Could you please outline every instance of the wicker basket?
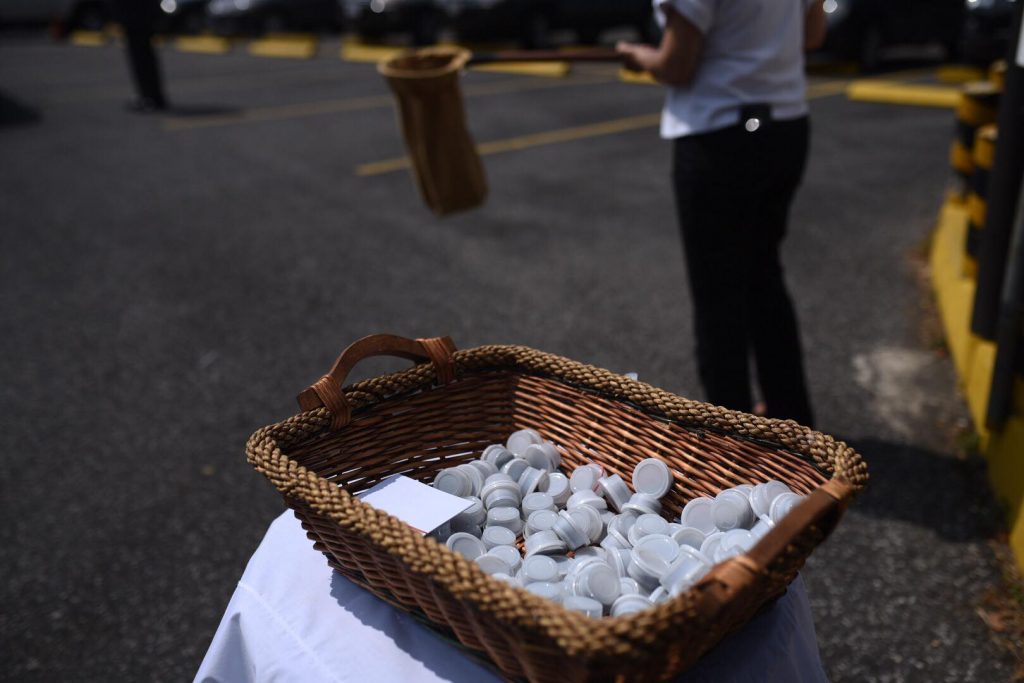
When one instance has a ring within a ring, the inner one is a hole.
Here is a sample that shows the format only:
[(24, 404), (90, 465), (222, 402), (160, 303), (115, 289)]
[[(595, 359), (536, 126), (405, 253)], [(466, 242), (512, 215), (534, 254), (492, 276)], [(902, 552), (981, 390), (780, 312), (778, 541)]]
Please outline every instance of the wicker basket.
[[(256, 431), (247, 444), (247, 458), (285, 497), (313, 541), (338, 571), (387, 601), (415, 615), (496, 666), (505, 677), (538, 681), (662, 681), (688, 668), (724, 636), (746, 622), (769, 601), (781, 595), (813, 549), (835, 526), (854, 493), (866, 484), (868, 470), (858, 454), (843, 443), (789, 421), (769, 420), (688, 400), (617, 374), (521, 346), (485, 346), (457, 352), (447, 337), (415, 341), (378, 334), (355, 343), (343, 352), (331, 372), (299, 396), (302, 414)], [(352, 496), (397, 472), (426, 482), (440, 469), (478, 457), (483, 448), (529, 426), (557, 444), (567, 471), (591, 459), (628, 480), (635, 464), (647, 457), (662, 458), (674, 473), (674, 485), (663, 501), (666, 515), (676, 516), (687, 501), (737, 484), (779, 479), (808, 497), (749, 553), (719, 565), (690, 591), (648, 610), (621, 617), (594, 620), (489, 577), (471, 562)], [(412, 368), (340, 388), (349, 371), (361, 358), (392, 354), (420, 362)]]

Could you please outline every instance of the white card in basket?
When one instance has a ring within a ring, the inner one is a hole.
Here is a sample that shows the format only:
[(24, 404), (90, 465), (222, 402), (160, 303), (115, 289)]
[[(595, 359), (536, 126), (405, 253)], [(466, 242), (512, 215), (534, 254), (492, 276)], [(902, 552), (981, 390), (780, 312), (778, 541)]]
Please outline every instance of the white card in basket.
[(427, 534), (459, 514), (472, 505), (471, 501), (444, 492), (402, 475), (395, 475), (386, 479), (370, 489), (357, 495), (362, 501), (401, 520), (423, 535)]

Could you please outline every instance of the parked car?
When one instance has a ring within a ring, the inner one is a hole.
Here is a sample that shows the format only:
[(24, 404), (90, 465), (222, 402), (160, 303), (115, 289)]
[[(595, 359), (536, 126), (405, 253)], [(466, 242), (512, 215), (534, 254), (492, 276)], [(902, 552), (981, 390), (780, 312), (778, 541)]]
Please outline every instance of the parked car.
[(378, 40), (389, 34), (410, 34), (415, 45), (428, 45), (436, 42), (447, 19), (445, 11), (437, 0), (340, 0), (348, 23), (354, 32), (361, 37), (370, 40)]
[(962, 52), (965, 60), (985, 66), (995, 60), (1006, 57), (1012, 36), (1013, 14), (1016, 4), (1015, 0), (966, 0), (966, 17), (963, 28)]
[(254, 34), (294, 31), (327, 31), (336, 32), (340, 30), (342, 17), (336, 0), (212, 0), (206, 5), (207, 25), (213, 31), (221, 35)]
[(0, 25), (59, 25), (65, 30), (83, 29), (99, 30), (113, 17), (109, 0), (0, 0)]
[(618, 27), (635, 27), (643, 40), (652, 42), (656, 37), (650, 0), (444, 0), (456, 31), (460, 38), (477, 39), (516, 39), (525, 47), (541, 47), (549, 43), (551, 31), (568, 29), (574, 31), (581, 42), (595, 43), (603, 30)]
[(161, 32), (176, 33), (200, 33), (206, 26), (206, 8), (211, 0), (161, 0), (160, 4), (161, 14), (160, 28)]
[(945, 47), (949, 56), (955, 57), (959, 47), (960, 33), (965, 11), (964, 0), (825, 0), (824, 5), (828, 26), (825, 50), (859, 61), (862, 67), (868, 71), (877, 69), (882, 61), (884, 48), (899, 45), (919, 45), (937, 43)]

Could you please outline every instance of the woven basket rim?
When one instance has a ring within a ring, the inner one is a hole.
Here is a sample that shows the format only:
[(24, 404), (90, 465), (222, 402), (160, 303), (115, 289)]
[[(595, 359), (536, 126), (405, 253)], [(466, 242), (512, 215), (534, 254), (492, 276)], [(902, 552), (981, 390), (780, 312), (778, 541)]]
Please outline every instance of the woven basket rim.
[[(246, 443), (247, 460), (287, 498), (298, 500), (348, 530), (368, 537), (379, 548), (400, 560), (407, 570), (429, 576), (457, 598), (528, 634), (556, 643), (568, 656), (588, 658), (624, 657), (643, 649), (643, 643), (668, 634), (683, 620), (693, 619), (697, 594), (693, 589), (647, 610), (625, 616), (595, 620), (485, 575), (478, 566), (430, 538), (421, 536), (398, 519), (376, 509), (290, 458), (285, 449), (329, 433), (331, 416), (327, 408), (318, 408), (257, 430)], [(543, 377), (626, 404), (654, 418), (667, 420), (688, 429), (704, 429), (779, 448), (809, 460), (823, 474), (850, 482), (853, 491), (861, 491), (867, 480), (867, 467), (859, 455), (846, 444), (793, 422), (759, 417), (687, 399), (645, 383), (593, 366), (519, 345), (486, 345), (453, 353), (456, 380), (497, 370)], [(435, 387), (436, 374), (432, 365), (428, 363), (358, 382), (343, 389), (355, 417), (381, 403)]]

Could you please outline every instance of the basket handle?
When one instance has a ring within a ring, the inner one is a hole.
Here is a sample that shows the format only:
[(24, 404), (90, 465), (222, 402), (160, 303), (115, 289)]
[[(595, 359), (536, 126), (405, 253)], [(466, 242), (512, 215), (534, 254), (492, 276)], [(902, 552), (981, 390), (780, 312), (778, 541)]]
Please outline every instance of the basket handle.
[(337, 430), (348, 424), (351, 419), (351, 407), (345, 397), (342, 389), (345, 380), (355, 365), (367, 358), (378, 356), (396, 356), (420, 363), (433, 362), (439, 384), (447, 384), (455, 378), (452, 356), (456, 348), (450, 337), (411, 339), (389, 334), (377, 334), (365, 337), (351, 344), (341, 353), (328, 373), (298, 395), (298, 403), (303, 411), (310, 411), (325, 405), (332, 414), (331, 430)]
[(843, 478), (837, 477), (826, 482), (808, 495), (805, 500), (796, 506), (746, 554), (735, 557), (718, 565), (701, 580), (696, 587), (702, 596), (697, 609), (706, 617), (715, 618), (723, 606), (733, 604), (732, 597), (751, 588), (761, 579), (772, 562), (786, 550), (809, 525), (817, 526), (828, 536), (838, 523), (850, 501), (854, 490), (853, 485)]

